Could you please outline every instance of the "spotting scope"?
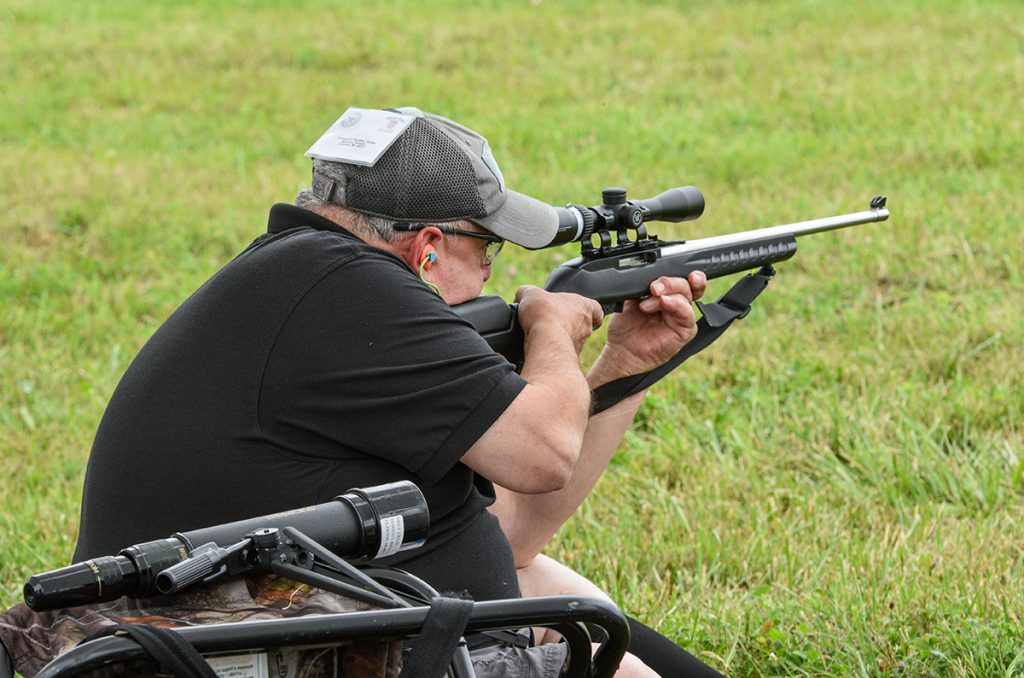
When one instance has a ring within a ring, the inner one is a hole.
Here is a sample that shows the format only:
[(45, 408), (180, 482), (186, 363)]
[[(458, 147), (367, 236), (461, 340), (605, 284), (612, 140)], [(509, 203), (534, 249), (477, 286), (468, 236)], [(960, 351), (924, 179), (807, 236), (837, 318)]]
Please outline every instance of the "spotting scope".
[[(428, 536), (429, 512), (425, 498), (417, 486), (408, 480), (383, 485), (351, 490), (329, 502), (269, 515), (175, 534), (168, 538), (133, 545), (121, 550), (118, 555), (96, 558), (30, 577), (24, 587), (24, 600), (36, 612), (114, 600), (121, 597), (143, 598), (163, 593), (159, 574), (191, 558), (197, 549), (214, 545), (225, 548), (237, 545), (258, 531), (270, 528), (294, 528), (343, 559), (380, 558), (421, 546)], [(249, 572), (248, 550), (240, 548), (226, 565), (229, 574)]]

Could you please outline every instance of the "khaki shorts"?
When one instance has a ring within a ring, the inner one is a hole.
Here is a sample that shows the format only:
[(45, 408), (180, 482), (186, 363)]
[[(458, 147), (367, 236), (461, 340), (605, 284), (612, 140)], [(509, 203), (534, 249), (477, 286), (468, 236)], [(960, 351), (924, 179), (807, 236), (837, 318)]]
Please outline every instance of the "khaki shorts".
[(557, 678), (561, 673), (567, 654), (567, 645), (563, 643), (550, 643), (540, 646), (525, 648), (509, 646), (485, 647), (471, 651), (472, 664), (477, 678)]

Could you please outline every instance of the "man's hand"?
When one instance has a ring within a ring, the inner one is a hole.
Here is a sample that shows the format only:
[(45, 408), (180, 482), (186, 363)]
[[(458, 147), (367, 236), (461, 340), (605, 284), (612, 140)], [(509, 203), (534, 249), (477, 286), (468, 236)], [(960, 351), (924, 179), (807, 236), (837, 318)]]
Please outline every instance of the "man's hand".
[(517, 290), (515, 299), (518, 304), (518, 318), (524, 332), (528, 351), (532, 332), (542, 326), (556, 328), (569, 337), (578, 356), (584, 343), (594, 329), (599, 328), (603, 321), (603, 311), (597, 301), (575, 294), (567, 293), (552, 293), (531, 285), (524, 285)]
[(706, 276), (698, 271), (690, 274), (687, 279), (674, 277), (660, 277), (650, 284), (650, 296), (640, 300), (626, 300), (622, 313), (615, 316), (609, 325), (607, 345), (592, 373), (591, 386), (595, 388), (594, 378), (603, 383), (619, 377), (643, 373), (655, 368), (666, 362), (697, 334), (696, 316), (691, 304), (705, 293), (707, 282)]

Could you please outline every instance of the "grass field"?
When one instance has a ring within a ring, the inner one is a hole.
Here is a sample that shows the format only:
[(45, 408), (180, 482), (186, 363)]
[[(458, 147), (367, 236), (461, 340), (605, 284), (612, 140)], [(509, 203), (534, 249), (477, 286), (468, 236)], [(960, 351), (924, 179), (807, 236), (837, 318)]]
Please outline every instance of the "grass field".
[[(262, 230), (271, 203), (291, 200), (310, 178), (304, 151), (347, 106), (414, 105), (455, 118), (488, 136), (510, 186), (556, 204), (599, 202), (601, 187), (624, 184), (636, 198), (688, 183), (703, 189), (709, 205), (701, 221), (653, 228), (663, 238), (702, 236), (864, 209), (875, 193), (890, 196), (891, 221), (804, 239), (749, 317), (706, 352), (652, 390), (611, 469), (551, 551), (610, 590), (619, 603), (731, 676), (1024, 676), (1024, 230), (1024, 6), (1018, 0), (845, 2), (839, 0), (699, 3), (469, 2), (153, 2), (4, 0), (0, 16), (0, 604), (16, 603), (26, 575), (66, 563), (74, 546), (84, 465), (104, 405), (135, 352), (178, 303)], [(503, 252), (489, 291), (510, 296), (518, 284), (541, 282), (565, 250)]]

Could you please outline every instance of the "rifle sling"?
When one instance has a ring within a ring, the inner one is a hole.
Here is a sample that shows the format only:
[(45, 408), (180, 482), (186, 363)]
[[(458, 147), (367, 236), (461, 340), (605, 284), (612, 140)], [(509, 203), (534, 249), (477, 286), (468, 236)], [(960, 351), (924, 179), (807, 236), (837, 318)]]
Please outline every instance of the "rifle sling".
[(648, 372), (621, 378), (598, 387), (592, 393), (592, 415), (607, 409), (654, 384), (685, 361), (710, 345), (730, 327), (734, 320), (746, 317), (754, 300), (766, 287), (770, 278), (774, 276), (774, 270), (769, 264), (754, 273), (748, 274), (735, 283), (727, 292), (714, 303), (704, 304), (698, 301), (697, 304), (703, 316), (697, 321), (697, 335), (666, 363)]
[(473, 601), (444, 597), (434, 597), (430, 603), (430, 609), (400, 673), (398, 678), (431, 678), (444, 675), (458, 647), (473, 608)]

